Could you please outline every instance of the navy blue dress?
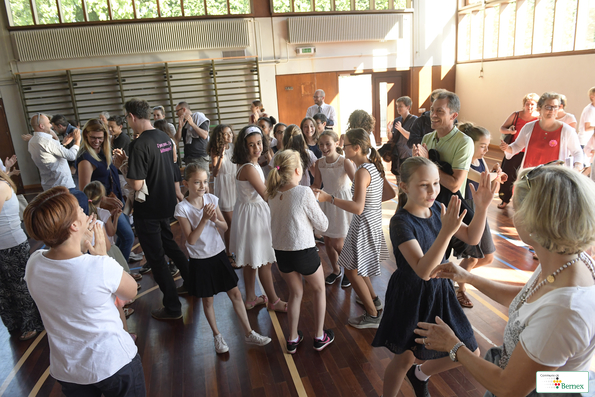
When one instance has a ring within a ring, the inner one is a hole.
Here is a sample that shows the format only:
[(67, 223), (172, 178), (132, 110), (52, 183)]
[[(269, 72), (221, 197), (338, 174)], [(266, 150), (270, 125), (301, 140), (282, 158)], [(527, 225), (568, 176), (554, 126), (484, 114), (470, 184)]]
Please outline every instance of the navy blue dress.
[[(448, 356), (448, 353), (429, 350), (414, 341), (418, 336), (413, 332), (419, 322), (435, 323), (435, 317), (440, 316), (453, 330), (459, 339), (473, 352), (478, 347), (471, 325), (457, 300), (453, 285), (449, 279), (432, 279), (425, 281), (418, 276), (407, 262), (398, 248), (402, 243), (415, 239), (420, 245), (422, 252), (426, 253), (434, 242), (441, 228), (440, 204), (435, 202), (431, 209), (432, 216), (426, 219), (417, 217), (402, 208), (397, 211), (390, 222), (390, 236), (398, 268), (392, 275), (387, 288), (384, 313), (379, 327), (372, 343), (374, 347), (384, 346), (396, 354), (401, 354), (410, 349), (419, 360), (431, 360)], [(441, 263), (447, 262), (445, 257)]]
[[(101, 160), (101, 161), (96, 160), (89, 152), (85, 151), (77, 159), (77, 169), (78, 167), (78, 162), (85, 160), (89, 161), (92, 165), (96, 167), (91, 176), (91, 181), (100, 181), (104, 186), (106, 190), (106, 195), (108, 195), (112, 192), (116, 195), (119, 200), (123, 202), (122, 192), (118, 172), (118, 170), (112, 162), (108, 168), (104, 153), (99, 153), (98, 156)], [(84, 186), (80, 186), (81, 190), (84, 189)]]

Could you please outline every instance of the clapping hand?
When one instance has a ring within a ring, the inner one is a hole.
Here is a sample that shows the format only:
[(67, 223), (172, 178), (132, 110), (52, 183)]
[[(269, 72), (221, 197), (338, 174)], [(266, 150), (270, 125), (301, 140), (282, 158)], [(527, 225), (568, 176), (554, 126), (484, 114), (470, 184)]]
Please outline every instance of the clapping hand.
[(114, 165), (118, 168), (122, 167), (121, 166), (128, 158), (124, 150), (120, 149), (114, 149), (112, 153), (113, 153), (113, 159)]
[(449, 204), (447, 209), (441, 202), (441, 218), (442, 226), (441, 231), (445, 232), (450, 236), (454, 235), (459, 229), (463, 220), (463, 219), (467, 212), (467, 210), (463, 210), (459, 216), (461, 201), (456, 195), (453, 195), (450, 200)]
[(9, 170), (16, 164), (17, 160), (17, 156), (15, 155), (5, 158), (4, 164), (7, 170)]
[(494, 195), (499, 188), (499, 184), (497, 180), (490, 182), (490, 174), (486, 171), (481, 173), (478, 189), (476, 190), (473, 184), (469, 184), (470, 190), (472, 194), (473, 201), (478, 208), (487, 208), (493, 199)]
[(413, 146), (412, 155), (415, 157), (422, 157), (429, 158), (429, 153), (426, 144), (414, 144)]
[(201, 221), (201, 222), (205, 223), (209, 220), (213, 221), (214, 223), (217, 219), (216, 208), (214, 204), (206, 204), (203, 209), (203, 215)]
[(90, 240), (85, 240), (85, 245), (87, 249), (91, 255), (103, 255), (101, 256), (107, 255), (106, 245), (105, 238), (102, 225), (96, 222), (92, 225), (92, 232), (94, 236), (94, 245), (92, 245)]

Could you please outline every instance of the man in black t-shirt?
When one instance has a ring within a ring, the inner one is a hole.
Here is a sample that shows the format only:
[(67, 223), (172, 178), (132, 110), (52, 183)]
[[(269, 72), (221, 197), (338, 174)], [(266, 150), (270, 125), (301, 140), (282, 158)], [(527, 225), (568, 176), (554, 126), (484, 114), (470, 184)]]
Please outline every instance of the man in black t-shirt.
[(178, 143), (181, 139), (184, 143), (184, 161), (186, 165), (196, 163), (206, 170), (209, 170), (209, 165), (210, 159), (206, 149), (209, 137), (209, 127), (210, 121), (203, 113), (199, 112), (192, 113), (187, 102), (180, 102), (176, 107), (176, 113), (179, 119), (178, 131), (174, 137)]
[[(126, 178), (129, 185), (136, 191), (142, 190), (145, 184), (149, 193), (144, 202), (134, 201), (134, 216), (136, 231), (147, 261), (152, 270), (154, 278), (164, 295), (163, 300), (164, 307), (152, 311), (152, 317), (162, 320), (174, 320), (182, 317), (181, 307), (175, 283), (165, 260), (164, 253), (173, 260), (186, 280), (188, 275), (188, 260), (175, 241), (170, 226), (170, 220), (173, 215), (177, 201), (174, 182), (173, 155), (174, 146), (171, 140), (164, 132), (154, 129), (149, 121), (150, 113), (149, 104), (143, 100), (132, 99), (125, 103), (126, 117), (129, 125), (138, 136), (129, 146), (128, 168)], [(113, 159), (117, 166), (126, 157), (121, 153)]]

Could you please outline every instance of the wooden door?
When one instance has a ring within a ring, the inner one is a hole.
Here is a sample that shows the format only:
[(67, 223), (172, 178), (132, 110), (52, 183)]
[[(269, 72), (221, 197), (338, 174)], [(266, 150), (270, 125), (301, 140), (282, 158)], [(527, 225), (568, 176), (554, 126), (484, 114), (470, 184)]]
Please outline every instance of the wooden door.
[(300, 125), (302, 119), (305, 117), (307, 109), (314, 104), (313, 96), (316, 89), (321, 89), (325, 91), (325, 103), (332, 105), (338, 113), (339, 107), (338, 82), (338, 76), (337, 72), (327, 72), (325, 73), (315, 73), (284, 75), (280, 75), (276, 76), (277, 93), (279, 114), (278, 121), (282, 122), (288, 125), (293, 124)]
[[(381, 127), (386, 128), (386, 122), (392, 121), (397, 117), (396, 108), (396, 101), (400, 96), (409, 95), (408, 89), (409, 85), (409, 72), (391, 72), (389, 73), (374, 73), (372, 77), (372, 85), (373, 115), (376, 120), (374, 132), (376, 141), (379, 145), (381, 141)], [(386, 108), (382, 109), (384, 98), (381, 96), (386, 96)], [(386, 120), (382, 120), (382, 113), (385, 112)]]
[[(12, 139), (6, 117), (5, 110), (2, 99), (0, 97), (0, 157), (4, 163), (6, 158), (13, 156), (15, 152)], [(22, 181), (20, 175), (18, 176), (12, 176), (12, 180), (16, 183), (17, 187), (17, 191), (20, 195), (24, 193), (24, 189)], [(17, 166), (18, 169), (18, 163)]]

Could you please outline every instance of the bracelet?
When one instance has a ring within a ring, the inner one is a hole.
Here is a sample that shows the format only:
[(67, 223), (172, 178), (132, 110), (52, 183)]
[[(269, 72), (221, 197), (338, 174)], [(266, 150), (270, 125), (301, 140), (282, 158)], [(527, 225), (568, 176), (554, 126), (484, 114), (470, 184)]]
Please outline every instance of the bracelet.
[(449, 355), (450, 359), (454, 362), (458, 362), (457, 353), (460, 347), (464, 346), (466, 345), (462, 342), (458, 342), (458, 343), (454, 345), (452, 349), (450, 350)]
[(335, 202), (334, 204), (335, 198), (335, 196), (333, 195), (331, 195), (331, 204), (333, 204), (334, 206)]

